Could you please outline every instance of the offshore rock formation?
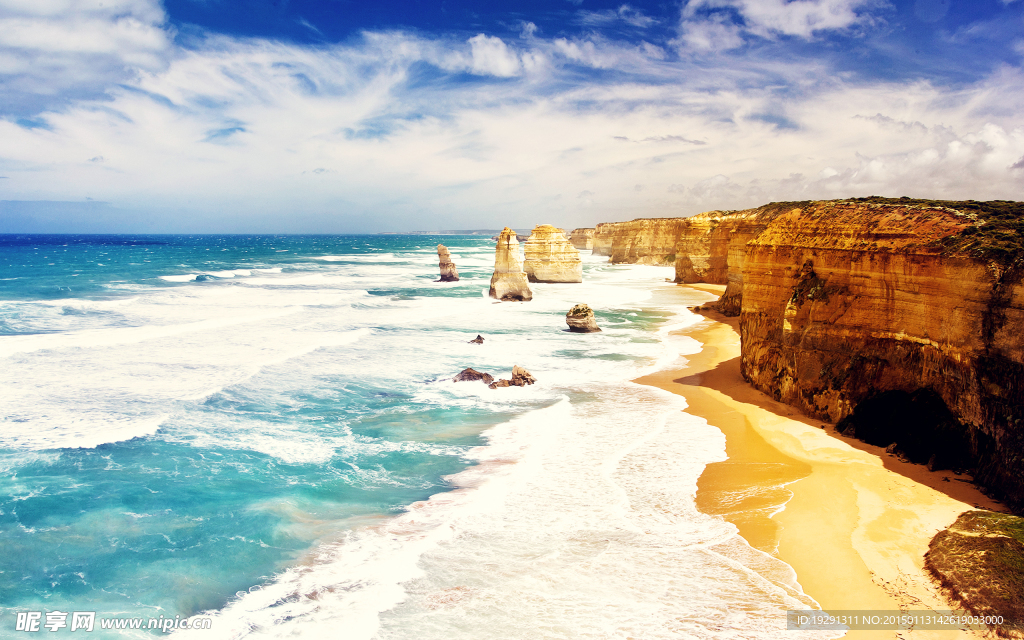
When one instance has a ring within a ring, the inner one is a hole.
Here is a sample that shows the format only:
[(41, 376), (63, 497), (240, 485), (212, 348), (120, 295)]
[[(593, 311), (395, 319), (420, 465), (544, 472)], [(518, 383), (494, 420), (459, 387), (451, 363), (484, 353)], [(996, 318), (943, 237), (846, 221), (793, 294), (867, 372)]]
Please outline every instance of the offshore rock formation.
[(482, 336), (478, 334), (475, 339), (468, 341), (468, 343), (479, 344), (483, 344), (484, 340)]
[(443, 244), (438, 244), (437, 249), (439, 259), (440, 277), (439, 282), (450, 282), (459, 280), (459, 276), (455, 265), (451, 259), (449, 250)]
[(486, 384), (491, 384), (494, 380), (493, 376), (487, 373), (477, 371), (471, 368), (467, 368), (453, 378), (453, 382), (470, 381), (482, 381)]
[(489, 293), (490, 297), (503, 301), (527, 301), (532, 300), (532, 292), (529, 287), (526, 274), (523, 270), (519, 255), (519, 245), (515, 232), (506, 226), (498, 237), (495, 252), (495, 266), (490, 285)]
[(578, 250), (570, 244), (562, 231), (550, 225), (537, 225), (524, 246), (525, 256), (523, 267), (529, 282), (554, 283), (582, 283), (582, 265)]
[(566, 322), (571, 332), (589, 333), (592, 332), (600, 332), (601, 330), (597, 324), (593, 311), (587, 304), (577, 304), (570, 309), (566, 316)]
[(611, 263), (623, 263), (661, 265), (672, 265), (676, 259), (676, 245), (683, 231), (689, 223), (687, 218), (649, 218), (616, 223), (602, 223), (595, 226), (592, 255), (608, 255)]
[[(724, 262), (726, 290), (717, 307), (727, 315), (738, 315), (742, 344), (741, 373), (755, 387), (816, 417), (840, 422), (869, 398), (886, 412), (921, 413), (912, 408), (924, 402), (936, 416), (946, 407), (951, 417), (902, 425), (891, 434), (864, 431), (866, 436), (938, 464), (961, 464), (974, 469), (975, 480), (1006, 500), (1015, 509), (1024, 510), (1024, 223), (1024, 204), (1004, 202), (939, 202), (908, 199), (863, 198), (841, 201), (776, 203), (740, 212), (711, 212), (679, 221), (675, 260), (677, 282), (721, 282)], [(631, 243), (621, 236), (629, 232), (652, 235), (652, 231), (635, 221), (598, 226), (594, 246), (602, 235), (610, 239), (608, 254), (650, 264), (664, 258), (664, 241)], [(950, 456), (959, 447), (963, 456)], [(903, 393), (881, 397), (884, 392)]]
[(493, 382), (488, 385), (490, 389), (514, 386), (525, 386), (534, 384), (536, 380), (528, 371), (516, 364), (513, 368), (511, 380), (501, 379)]
[(568, 237), (569, 241), (576, 249), (583, 250), (592, 250), (593, 246), (595, 232), (595, 228), (578, 228), (572, 230)]

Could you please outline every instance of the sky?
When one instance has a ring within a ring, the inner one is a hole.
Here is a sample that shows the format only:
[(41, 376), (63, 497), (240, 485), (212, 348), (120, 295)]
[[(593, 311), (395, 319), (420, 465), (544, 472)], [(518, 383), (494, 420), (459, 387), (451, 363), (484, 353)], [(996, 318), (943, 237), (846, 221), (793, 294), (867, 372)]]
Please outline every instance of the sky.
[(748, 208), (775, 201), (869, 196), (1024, 201), (1024, 0), (678, 0), (665, 2), (424, 0), (402, 2), (331, 0), (0, 0), (0, 233), (363, 233), (511, 227), (523, 231), (543, 222), (570, 229), (602, 222)]

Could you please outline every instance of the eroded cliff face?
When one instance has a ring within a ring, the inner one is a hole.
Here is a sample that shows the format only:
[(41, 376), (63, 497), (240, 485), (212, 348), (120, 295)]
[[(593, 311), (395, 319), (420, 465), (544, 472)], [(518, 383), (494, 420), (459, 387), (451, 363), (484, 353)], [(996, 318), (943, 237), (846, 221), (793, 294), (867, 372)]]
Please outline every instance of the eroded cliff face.
[(655, 265), (673, 265), (676, 259), (676, 244), (683, 230), (688, 225), (687, 218), (648, 218), (616, 223), (603, 223), (596, 226), (592, 249), (593, 255), (608, 255), (612, 263), (648, 264)]
[(1001, 263), (968, 251), (950, 251), (948, 246), (986, 221), (973, 214), (940, 206), (839, 201), (806, 203), (775, 214), (746, 245), (742, 263), (729, 266), (741, 270), (740, 326), (742, 346), (741, 373), (755, 387), (814, 416), (836, 421), (850, 414), (857, 403), (886, 391), (934, 390), (966, 430), (965, 436), (977, 468), (976, 479), (1020, 508), (1024, 507), (1024, 365), (1024, 289), (1021, 285), (1021, 258)]
[(611, 254), (613, 241), (616, 236), (621, 236), (623, 231), (629, 223), (623, 222), (614, 222), (610, 223), (600, 223), (596, 225), (592, 243), (592, 255), (599, 256), (610, 256)]
[(578, 228), (571, 231), (568, 237), (571, 244), (578, 250), (592, 250), (596, 228)]
[(582, 283), (582, 263), (578, 251), (566, 238), (563, 231), (551, 225), (537, 225), (524, 245), (525, 257), (523, 268), (530, 282), (555, 283)]
[(775, 203), (746, 211), (705, 213), (686, 219), (598, 224), (593, 253), (607, 251), (613, 261), (664, 264), (673, 233), (677, 282), (704, 282), (728, 285), (717, 307), (726, 315), (739, 315), (742, 346), (741, 373), (755, 387), (814, 416), (834, 421), (847, 417), (860, 402), (897, 391), (912, 399), (932, 392), (947, 406), (960, 430), (948, 438), (965, 443), (977, 482), (998, 494), (1020, 512), (1024, 507), (1024, 205), (1017, 203), (938, 202), (903, 199), (868, 198), (843, 201)]

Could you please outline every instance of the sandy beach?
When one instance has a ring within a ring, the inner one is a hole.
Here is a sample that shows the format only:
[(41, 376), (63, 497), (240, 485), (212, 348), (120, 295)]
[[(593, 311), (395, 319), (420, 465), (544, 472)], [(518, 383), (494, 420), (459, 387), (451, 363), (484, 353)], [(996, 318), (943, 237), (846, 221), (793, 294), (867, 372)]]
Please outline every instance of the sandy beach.
[[(877, 447), (837, 435), (831, 424), (812, 419), (750, 387), (739, 373), (740, 342), (737, 319), (706, 311), (705, 320), (683, 331), (703, 344), (702, 352), (688, 357), (684, 368), (660, 372), (637, 380), (684, 396), (689, 406), (685, 412), (703, 418), (726, 434), (728, 460), (708, 465), (700, 479), (696, 496), (698, 508), (733, 523), (750, 545), (774, 555), (794, 568), (803, 590), (827, 610), (939, 610), (951, 608), (923, 567), (923, 557), (933, 536), (953, 522), (962, 511), (978, 507), (1006, 511), (1000, 504), (985, 496), (964, 477), (948, 471), (929, 472), (924, 466), (905, 463)], [(946, 638), (983, 637), (980, 632), (914, 631), (850, 631), (848, 638)], [(725, 288), (717, 285), (694, 285), (697, 289), (717, 295)]]

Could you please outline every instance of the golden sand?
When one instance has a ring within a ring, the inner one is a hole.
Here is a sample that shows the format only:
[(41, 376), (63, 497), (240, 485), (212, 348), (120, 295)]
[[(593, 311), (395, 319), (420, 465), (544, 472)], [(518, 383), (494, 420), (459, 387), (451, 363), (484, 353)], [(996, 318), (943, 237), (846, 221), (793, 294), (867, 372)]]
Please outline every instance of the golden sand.
[[(1006, 510), (967, 482), (967, 478), (945, 471), (930, 472), (923, 466), (902, 462), (877, 447), (837, 435), (830, 424), (812, 419), (748, 386), (739, 373), (740, 345), (737, 320), (706, 311), (704, 321), (682, 331), (703, 344), (701, 353), (691, 356), (683, 369), (660, 372), (637, 380), (684, 396), (688, 404), (687, 413), (698, 416), (725, 432), (728, 460), (708, 465), (698, 483), (697, 508), (733, 523), (751, 546), (773, 554), (794, 568), (803, 590), (827, 610), (949, 610), (950, 606), (922, 565), (931, 537), (950, 525), (962, 511), (977, 507)], [(879, 631), (851, 631), (847, 638), (961, 638), (982, 636), (963, 631), (917, 631), (911, 632)], [(725, 287), (699, 284), (696, 288), (718, 295)]]

